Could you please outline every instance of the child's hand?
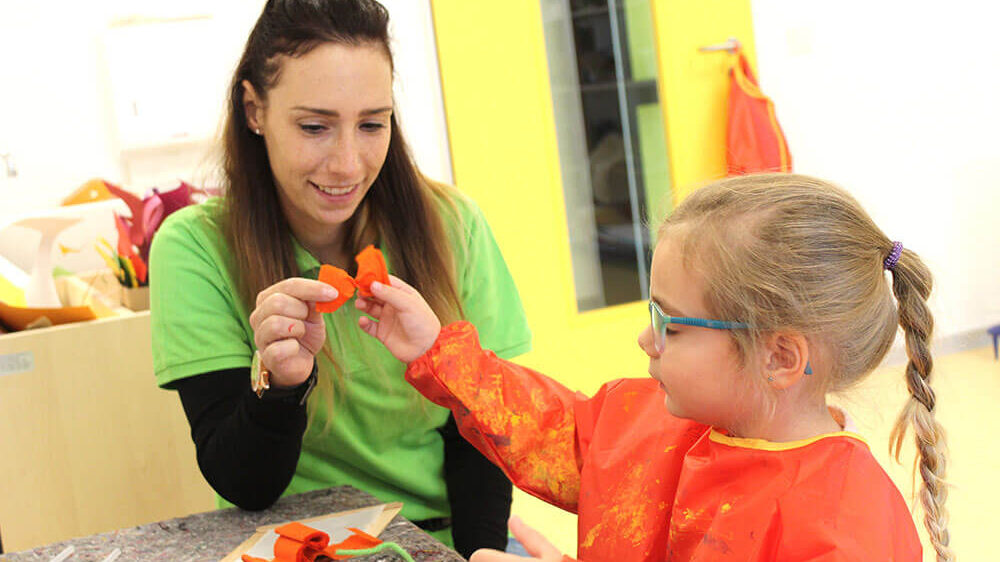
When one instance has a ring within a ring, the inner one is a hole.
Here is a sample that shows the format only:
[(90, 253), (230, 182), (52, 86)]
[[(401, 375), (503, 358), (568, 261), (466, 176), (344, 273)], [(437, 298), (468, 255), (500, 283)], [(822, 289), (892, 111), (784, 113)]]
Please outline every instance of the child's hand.
[(359, 325), (365, 332), (379, 340), (396, 358), (405, 363), (409, 363), (423, 355), (435, 343), (441, 328), (440, 322), (430, 307), (416, 290), (398, 278), (390, 275), (391, 287), (378, 282), (372, 283), (371, 288), (374, 298), (365, 298), (359, 295), (356, 301), (356, 307), (374, 319), (363, 316), (359, 319)]
[(564, 559), (561, 552), (536, 530), (528, 526), (516, 516), (512, 516), (509, 521), (509, 527), (515, 538), (521, 543), (532, 558), (528, 559), (524, 557), (488, 549), (477, 550), (470, 558), (470, 562), (514, 562), (532, 560), (543, 562), (560, 562)]

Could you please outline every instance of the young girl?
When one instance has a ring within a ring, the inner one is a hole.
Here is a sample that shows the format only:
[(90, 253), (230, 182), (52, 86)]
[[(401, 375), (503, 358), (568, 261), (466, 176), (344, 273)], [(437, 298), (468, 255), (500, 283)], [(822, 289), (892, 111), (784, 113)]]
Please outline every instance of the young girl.
[[(639, 347), (648, 355), (650, 379), (622, 379), (605, 384), (592, 399), (575, 393), (535, 371), (507, 362), (480, 348), (475, 327), (465, 322), (441, 326), (419, 294), (400, 280), (373, 288), (375, 299), (359, 301), (361, 327), (408, 365), (406, 379), (432, 401), (451, 408), (465, 437), (502, 468), (519, 488), (579, 515), (579, 559), (586, 560), (920, 561), (921, 547), (909, 508), (843, 412), (826, 404), (826, 394), (848, 388), (876, 368), (890, 348), (898, 325), (904, 330), (909, 361), (906, 374), (911, 396), (893, 432), (896, 455), (908, 426), (913, 426), (918, 444), (925, 519), (938, 560), (951, 560), (944, 508), (944, 435), (935, 419), (929, 347), (932, 319), (925, 302), (931, 288), (931, 275), (918, 256), (885, 236), (849, 194), (824, 182), (804, 176), (781, 174), (730, 178), (705, 187), (686, 198), (661, 228), (651, 268), (651, 323), (639, 336)], [(563, 556), (542, 537), (515, 520), (511, 528), (537, 559), (559, 561)], [(507, 560), (507, 554), (479, 551), (474, 561)]]

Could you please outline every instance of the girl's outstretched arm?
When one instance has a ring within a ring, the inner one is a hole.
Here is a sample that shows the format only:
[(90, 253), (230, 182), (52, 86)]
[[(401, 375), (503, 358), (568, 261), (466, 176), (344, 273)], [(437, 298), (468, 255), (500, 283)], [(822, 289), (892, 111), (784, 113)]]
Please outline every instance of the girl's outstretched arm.
[(461, 434), (491, 461), (502, 469), (515, 485), (537, 497), (574, 513), (578, 502), (580, 475), (578, 461), (574, 410), (578, 402), (585, 399), (542, 374), (499, 358), (491, 351), (481, 349), (476, 328), (467, 322), (456, 322), (442, 329), (436, 316), (418, 292), (398, 278), (390, 276), (391, 286), (372, 283), (373, 298), (359, 298), (356, 307), (372, 318), (361, 317), (358, 324), (365, 332), (379, 340), (398, 360), (409, 363), (406, 379), (429, 400), (452, 410)]
[(443, 328), (437, 340), (429, 350), (410, 364), (406, 373), (407, 380), (429, 400), (452, 410), (461, 434), (488, 458), (502, 469), (516, 486), (533, 495), (574, 513), (579, 500), (580, 470), (577, 451), (576, 407), (587, 398), (577, 394), (542, 374), (499, 358), (491, 351), (481, 349), (475, 327), (467, 322), (456, 322)]

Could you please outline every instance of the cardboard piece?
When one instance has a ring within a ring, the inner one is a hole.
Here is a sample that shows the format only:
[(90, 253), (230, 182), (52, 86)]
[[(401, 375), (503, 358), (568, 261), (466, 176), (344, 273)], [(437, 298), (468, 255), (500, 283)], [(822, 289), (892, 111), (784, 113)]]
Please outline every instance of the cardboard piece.
[[(352, 534), (347, 527), (353, 527), (377, 537), (402, 508), (403, 503), (395, 502), (297, 520), (301, 523), (328, 534), (332, 543), (340, 542)], [(219, 562), (240, 562), (242, 554), (247, 554), (269, 560), (274, 557), (274, 544), (278, 537), (274, 530), (286, 523), (279, 523), (258, 528), (256, 533), (241, 544)]]

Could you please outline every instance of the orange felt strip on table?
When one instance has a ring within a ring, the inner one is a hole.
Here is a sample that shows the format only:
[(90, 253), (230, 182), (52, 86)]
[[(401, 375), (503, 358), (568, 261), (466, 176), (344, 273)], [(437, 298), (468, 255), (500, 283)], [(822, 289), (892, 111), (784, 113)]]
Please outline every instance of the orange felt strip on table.
[(241, 557), (242, 562), (272, 562), (265, 559), (252, 556), (246, 554), (242, 554)]
[(312, 562), (320, 551), (312, 548), (308, 544), (286, 537), (279, 537), (274, 544), (274, 551), (275, 557), (272, 562)]
[(291, 522), (275, 529), (275, 531), (278, 535), (307, 544), (312, 548), (323, 549), (329, 542), (329, 536), (323, 532), (298, 522)]
[(351, 558), (351, 555), (341, 555), (336, 553), (341, 550), (359, 550), (368, 549), (383, 543), (380, 539), (355, 528), (348, 528), (353, 534), (342, 542), (327, 546), (321, 553), (325, 556), (332, 558), (334, 560), (343, 560)]
[(338, 297), (332, 301), (320, 302), (316, 302), (316, 308), (318, 312), (325, 313), (330, 313), (334, 312), (353, 296), (355, 291), (355, 282), (347, 272), (335, 266), (324, 264), (320, 269), (318, 280), (327, 284), (335, 288), (338, 292)]
[(370, 290), (370, 286), (372, 282), (377, 281), (389, 285), (389, 279), (386, 265), (382, 253), (378, 249), (371, 245), (369, 245), (358, 254), (355, 258), (358, 264), (358, 273), (356, 277), (356, 281), (360, 294), (366, 297), (372, 297), (373, 295)]
[(275, 531), (279, 536), (274, 545), (275, 562), (312, 562), (329, 543), (329, 536), (325, 533), (298, 522), (291, 522), (275, 529)]

